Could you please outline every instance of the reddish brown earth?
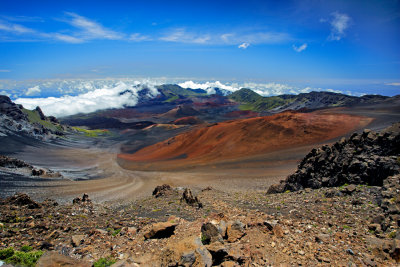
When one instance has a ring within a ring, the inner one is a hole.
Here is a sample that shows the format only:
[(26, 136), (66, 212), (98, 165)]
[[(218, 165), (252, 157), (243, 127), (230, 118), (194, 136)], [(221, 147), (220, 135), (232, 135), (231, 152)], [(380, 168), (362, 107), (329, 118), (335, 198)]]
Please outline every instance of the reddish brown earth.
[[(133, 154), (119, 154), (118, 158), (123, 161), (128, 162), (137, 169), (153, 168), (158, 169), (173, 169), (173, 166), (177, 167), (212, 163), (268, 153), (284, 149), (319, 143), (342, 136), (370, 123), (373, 119), (360, 116), (330, 113), (329, 111), (316, 111), (318, 112), (306, 113), (286, 112), (270, 116), (260, 117), (230, 121), (214, 124), (182, 134), (142, 149)], [(128, 164), (124, 166), (130, 168)]]
[(187, 116), (191, 116), (199, 114), (199, 112), (188, 105), (178, 105), (177, 107), (161, 115), (160, 116), (160, 117), (173, 118), (177, 118)]
[(188, 116), (186, 117), (180, 118), (174, 121), (173, 124), (178, 125), (187, 125), (189, 124), (191, 125), (200, 124), (204, 122), (195, 116)]
[(225, 114), (224, 116), (228, 118), (247, 118), (258, 117), (259, 115), (259, 113), (249, 110), (237, 110)]

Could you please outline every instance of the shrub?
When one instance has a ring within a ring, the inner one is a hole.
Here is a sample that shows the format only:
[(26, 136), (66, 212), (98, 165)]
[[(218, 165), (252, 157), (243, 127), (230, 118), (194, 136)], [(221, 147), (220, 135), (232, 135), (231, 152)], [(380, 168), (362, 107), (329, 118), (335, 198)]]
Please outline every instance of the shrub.
[(116, 261), (115, 259), (108, 257), (106, 258), (100, 258), (98, 261), (94, 262), (93, 266), (96, 267), (108, 267), (115, 263)]
[(25, 245), (21, 247), (21, 251), (24, 252), (29, 252), (33, 250), (33, 248), (31, 246)]
[(0, 260), (4, 260), (10, 257), (14, 254), (14, 249), (11, 247), (8, 248), (0, 250)]
[(12, 247), (1, 250), (0, 251), (0, 259), (9, 264), (13, 264), (14, 265), (32, 267), (36, 265), (36, 263), (43, 253), (43, 251), (29, 251), (33, 249), (29, 246), (24, 246), (20, 249), (26, 251), (15, 251)]

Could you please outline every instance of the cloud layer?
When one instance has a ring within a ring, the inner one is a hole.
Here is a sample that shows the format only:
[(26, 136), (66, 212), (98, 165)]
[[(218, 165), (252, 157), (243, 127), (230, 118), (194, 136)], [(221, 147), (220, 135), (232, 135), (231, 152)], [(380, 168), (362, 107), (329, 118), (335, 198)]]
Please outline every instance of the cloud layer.
[(148, 96), (151, 97), (155, 97), (158, 93), (154, 86), (147, 84), (129, 85), (123, 82), (119, 82), (113, 87), (107, 87), (100, 89), (96, 89), (92, 91), (74, 96), (66, 95), (61, 97), (33, 98), (19, 98), (15, 100), (15, 103), (22, 104), (25, 108), (32, 109), (39, 105), (45, 114), (59, 117), (71, 115), (79, 113), (88, 113), (103, 109), (116, 108), (120, 108), (126, 106), (134, 106), (138, 103), (139, 97), (138, 93), (145, 88), (150, 89)]
[[(108, 79), (86, 80), (82, 79), (74, 80), (54, 80), (30, 81), (30, 83), (22, 93), (16, 96), (16, 89), (9, 89), (1, 91), (0, 93), (8, 95), (12, 97), (16, 103), (20, 104), (29, 109), (33, 109), (37, 106), (40, 106), (46, 115), (51, 115), (61, 117), (81, 113), (88, 113), (104, 109), (117, 108), (121, 108), (125, 106), (134, 106), (139, 102), (140, 93), (144, 89), (148, 89), (147, 97), (152, 98), (158, 95), (157, 85), (166, 84), (177, 84), (183, 88), (198, 89), (203, 89), (209, 94), (215, 94), (218, 87), (225, 95), (243, 88), (248, 88), (263, 96), (270, 96), (286, 94), (292, 94), (307, 93), (313, 91), (325, 91), (343, 93), (342, 91), (338, 90), (310, 87), (311, 86), (302, 87), (281, 83), (272, 82), (268, 83), (240, 82), (200, 81), (171, 79), (169, 80), (161, 79), (147, 80), (128, 79)], [(0, 83), (0, 89), (9, 88), (21, 88), (23, 85), (17, 82), (4, 84)], [(347, 95), (352, 92), (346, 91)], [(30, 96), (29, 98), (20, 96)]]

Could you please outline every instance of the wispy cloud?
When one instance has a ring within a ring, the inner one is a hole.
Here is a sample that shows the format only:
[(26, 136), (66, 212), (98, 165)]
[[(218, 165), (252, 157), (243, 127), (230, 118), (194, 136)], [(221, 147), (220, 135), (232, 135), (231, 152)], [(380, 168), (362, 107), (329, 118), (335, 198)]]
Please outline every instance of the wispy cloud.
[(46, 21), (42, 18), (37, 16), (4, 16), (4, 15), (0, 17), (8, 21), (23, 22), (43, 22)]
[(201, 34), (192, 32), (188, 32), (185, 28), (176, 28), (178, 29), (174, 29), (170, 32), (163, 36), (159, 38), (159, 40), (169, 42), (191, 43), (200, 44), (204, 44), (211, 40), (211, 39), (210, 35), (206, 34)]
[(50, 35), (51, 36), (58, 40), (69, 43), (83, 43), (84, 41), (85, 40), (77, 37), (76, 37), (68, 35), (58, 33), (54, 33), (56, 34)]
[(28, 88), (25, 93), (26, 96), (30, 96), (39, 95), (41, 92), (41, 90), (39, 86), (33, 86), (35, 87)]
[(329, 20), (329, 22), (331, 26), (331, 31), (329, 37), (328, 35), (328, 40), (335, 41), (341, 40), (345, 35), (350, 23), (351, 19), (347, 14), (336, 12), (335, 12), (331, 14), (332, 16), (331, 20)]
[(13, 34), (20, 34), (35, 33), (36, 31), (32, 29), (26, 27), (22, 25), (12, 23), (1, 21), (0, 22), (0, 30), (1, 30), (12, 33)]
[(241, 44), (238, 46), (238, 48), (243, 49), (247, 49), (250, 45), (251, 44), (245, 42)]
[(6, 73), (11, 72), (11, 70), (5, 69), (0, 69), (0, 73)]
[(386, 83), (386, 85), (395, 86), (400, 86), (400, 82), (395, 82), (391, 83)]
[[(4, 31), (10, 34), (2, 36), (3, 41), (9, 40), (18, 41), (22, 41), (26, 40), (33, 41), (58, 41), (75, 44), (87, 42), (94, 40), (113, 40), (137, 42), (150, 41), (211, 45), (226, 45), (239, 46), (239, 48), (246, 49), (250, 44), (254, 45), (263, 44), (276, 44), (288, 42), (293, 39), (288, 33), (280, 32), (263, 31), (252, 29), (237, 29), (230, 32), (220, 32), (216, 30), (189, 29), (185, 27), (172, 28), (161, 31), (152, 35), (147, 35), (137, 32), (132, 33), (116, 31), (101, 24), (100, 22), (73, 12), (65, 12), (63, 17), (57, 20), (72, 26), (52, 32), (47, 32), (34, 29), (23, 25), (10, 22), (12, 18), (7, 21), (0, 19), (0, 31)], [(25, 22), (33, 22), (28, 18), (17, 18), (16, 21)], [(23, 35), (25, 39), (19, 37)]]
[(297, 52), (301, 52), (305, 50), (306, 50), (307, 46), (308, 46), (307, 43), (305, 43), (300, 46), (293, 45), (293, 47), (292, 45), (293, 49)]
[[(251, 44), (272, 44), (283, 43), (291, 40), (292, 38), (289, 34), (285, 33), (267, 32), (257, 32), (253, 31), (245, 32), (241, 31), (224, 33), (220, 33), (210, 32), (206, 33), (202, 32), (190, 31), (184, 28), (177, 28), (172, 30), (163, 36), (158, 39), (164, 41), (170, 42), (191, 43), (201, 44), (218, 45), (234, 45), (238, 46), (242, 45), (241, 48), (247, 48)], [(247, 46), (242, 44), (248, 44)]]
[(149, 36), (143, 35), (139, 33), (134, 33), (129, 36), (129, 40), (131, 41), (138, 42), (146, 41), (150, 41), (153, 39)]
[(63, 29), (58, 32), (44, 32), (33, 29), (20, 24), (12, 23), (10, 21), (30, 22), (34, 19), (27, 17), (2, 17), (4, 18), (8, 18), (8, 21), (0, 20), (0, 31), (5, 31), (14, 36), (18, 36), (22, 35), (30, 37), (29, 41), (37, 40), (35, 41), (45, 40), (60, 41), (70, 43), (82, 43), (90, 40), (97, 39), (120, 40), (127, 39), (126, 34), (117, 32), (109, 29), (103, 26), (99, 23), (95, 21), (77, 14), (76, 13), (66, 12), (67, 17), (61, 20), (61, 21), (73, 26), (73, 30), (67, 30)]
[(124, 38), (124, 34), (108, 29), (103, 26), (95, 21), (71, 12), (65, 12), (70, 18), (66, 22), (77, 28), (82, 31), (76, 34), (80, 36), (84, 39), (105, 39), (116, 40)]

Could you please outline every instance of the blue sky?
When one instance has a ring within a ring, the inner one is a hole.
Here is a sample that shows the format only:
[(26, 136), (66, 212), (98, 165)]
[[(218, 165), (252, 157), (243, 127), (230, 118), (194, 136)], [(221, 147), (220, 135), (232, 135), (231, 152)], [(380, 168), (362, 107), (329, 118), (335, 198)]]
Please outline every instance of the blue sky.
[(400, 94), (400, 1), (393, 0), (381, 1), (239, 1), (39, 1), (2, 0), (0, 8), (0, 80), (7, 81), (0, 89), (4, 89), (10, 80), (30, 80), (120, 77), (166, 77), (172, 79), (236, 82), (276, 83), (299, 87), (311, 87), (363, 93), (376, 93), (391, 95)]

